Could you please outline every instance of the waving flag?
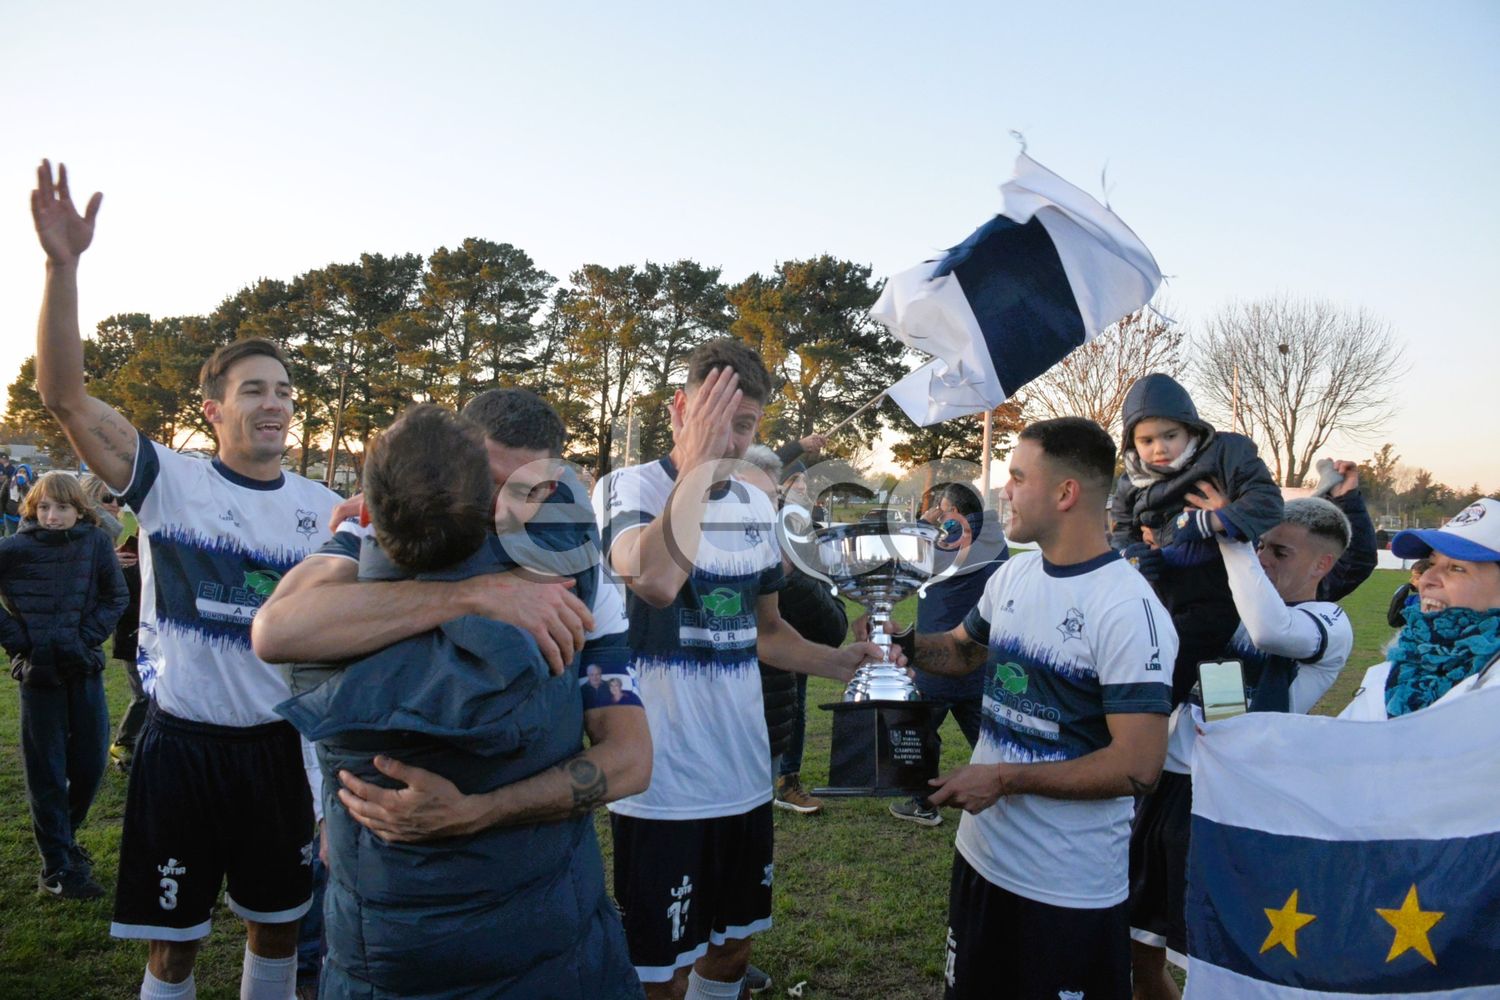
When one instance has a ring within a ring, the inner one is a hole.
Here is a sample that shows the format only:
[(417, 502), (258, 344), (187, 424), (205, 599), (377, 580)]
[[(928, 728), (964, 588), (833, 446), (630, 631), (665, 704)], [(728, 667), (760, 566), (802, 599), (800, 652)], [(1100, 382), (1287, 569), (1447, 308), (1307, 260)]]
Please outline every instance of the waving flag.
[(1022, 153), (1016, 161), (1016, 176), (1001, 187), (1005, 210), (941, 257), (891, 277), (871, 313), (905, 343), (935, 358), (900, 381), (887, 392), (917, 424), (924, 425), (995, 408), (1021, 387), (1119, 319), (1149, 302), (1162, 277), (1149, 250), (1112, 211)]
[(1391, 721), (1365, 722), (1269, 713), (1252, 714), (1214, 724), (1196, 745), (1187, 898), (1188, 997), (1293, 1000), (1419, 996), (1428, 1000), (1475, 1000), (1500, 996), (1500, 754), (1500, 689), (1483, 689)]

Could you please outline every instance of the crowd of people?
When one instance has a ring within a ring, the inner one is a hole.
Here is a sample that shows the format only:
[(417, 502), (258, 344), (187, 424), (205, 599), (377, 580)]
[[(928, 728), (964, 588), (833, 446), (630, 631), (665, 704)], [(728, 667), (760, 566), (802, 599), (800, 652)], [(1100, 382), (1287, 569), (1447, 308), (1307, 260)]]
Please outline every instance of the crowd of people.
[[(93, 475), (27, 475), (13, 536), (0, 543), (0, 636), (19, 684), (28, 796), (47, 895), (73, 899), (104, 894), (76, 837), (110, 758), (130, 773), (110, 933), (148, 942), (142, 1000), (195, 996), (194, 965), (220, 893), (247, 928), (241, 997), (736, 998), (767, 983), (751, 962), (751, 940), (772, 925), (773, 809), (822, 810), (800, 783), (807, 675), (843, 682), (883, 652), (820, 583), (789, 560), (775, 531), (782, 503), (806, 505), (801, 462), (827, 443), (814, 436), (776, 453), (755, 444), (774, 385), (758, 354), (729, 337), (696, 348), (671, 404), (672, 450), (652, 462), (614, 470), (588, 489), (562, 458), (568, 431), (548, 402), (524, 389), (495, 387), (456, 412), (429, 403), (409, 408), (367, 451), (361, 496), (349, 501), (281, 467), (294, 404), (288, 365), (275, 343), (248, 338), (218, 349), (199, 378), (218, 457), (205, 463), (152, 441), (86, 389), (77, 312), (77, 263), (92, 239), (99, 195), (79, 214), (61, 172), (43, 164), (31, 207), (48, 263), (36, 361), (38, 392)], [(1308, 712), (1347, 663), (1354, 635), (1339, 604), (1375, 567), (1374, 535), (1352, 463), (1340, 463), (1325, 496), (1285, 502), (1248, 438), (1214, 429), (1179, 384), (1158, 373), (1129, 392), (1121, 441), (1080, 417), (1038, 421), (1019, 433), (1006, 484), (1009, 540), (1035, 547), (1009, 558), (995, 516), (961, 483), (939, 489), (926, 513), (955, 559), (986, 542), (997, 553), (932, 586), (919, 602), (915, 631), (892, 649), (973, 746), (971, 761), (889, 807), (895, 819), (935, 827), (945, 807), (961, 809), (952, 874), (944, 983), (947, 997), (1175, 997), (1165, 961), (1188, 951), (1184, 902), (1194, 740), (1205, 738), (1200, 662), (1238, 661), (1247, 711)], [(1429, 563), (1397, 606), (1403, 631), (1344, 714), (1376, 720), (1416, 711), (1479, 686), (1500, 650), (1500, 502), (1480, 500), (1443, 528), (1398, 534), (1392, 550)], [(133, 701), (111, 744), (102, 673), (108, 637), (130, 672)], [(614, 865), (611, 898), (591, 815), (609, 809)]]

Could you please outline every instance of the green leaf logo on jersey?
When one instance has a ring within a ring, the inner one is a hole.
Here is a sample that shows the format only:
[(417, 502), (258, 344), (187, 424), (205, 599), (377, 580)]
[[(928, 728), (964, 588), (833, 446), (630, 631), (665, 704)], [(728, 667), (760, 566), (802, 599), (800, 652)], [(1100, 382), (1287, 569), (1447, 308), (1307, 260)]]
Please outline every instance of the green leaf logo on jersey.
[(741, 614), (742, 605), (742, 595), (737, 591), (722, 586), (702, 596), (701, 603), (711, 614), (717, 617), (728, 617)]
[(995, 668), (994, 675), (996, 684), (1011, 694), (1018, 695), (1024, 694), (1028, 690), (1029, 680), (1028, 676), (1020, 666), (1014, 663), (1007, 662), (998, 664)]
[(245, 572), (243, 587), (263, 597), (270, 597), (281, 577), (280, 573), (268, 570)]

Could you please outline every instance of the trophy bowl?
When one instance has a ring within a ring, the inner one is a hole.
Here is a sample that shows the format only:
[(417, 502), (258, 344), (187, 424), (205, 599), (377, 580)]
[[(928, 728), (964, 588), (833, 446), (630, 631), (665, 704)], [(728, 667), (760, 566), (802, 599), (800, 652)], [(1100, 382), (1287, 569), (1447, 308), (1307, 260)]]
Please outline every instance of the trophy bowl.
[(921, 698), (905, 669), (891, 663), (890, 648), (891, 638), (885, 627), (896, 604), (919, 589), (932, 576), (939, 532), (933, 525), (880, 520), (840, 524), (817, 530), (814, 534), (818, 562), (837, 592), (864, 606), (869, 613), (871, 641), (883, 648), (883, 661), (863, 665), (845, 690), (845, 702), (880, 701), (912, 701)]
[(882, 519), (834, 525), (810, 532), (811, 553), (823, 576), (839, 593), (866, 607), (870, 617), (871, 641), (882, 647), (882, 659), (862, 665), (846, 688), (842, 701), (821, 706), (833, 712), (828, 787), (815, 788), (813, 794), (835, 796), (873, 796), (913, 794), (927, 789), (926, 781), (936, 775), (942, 745), (933, 725), (938, 704), (923, 700), (905, 669), (890, 660), (891, 637), (886, 630), (894, 605), (919, 589), (932, 577), (939, 531), (931, 525)]

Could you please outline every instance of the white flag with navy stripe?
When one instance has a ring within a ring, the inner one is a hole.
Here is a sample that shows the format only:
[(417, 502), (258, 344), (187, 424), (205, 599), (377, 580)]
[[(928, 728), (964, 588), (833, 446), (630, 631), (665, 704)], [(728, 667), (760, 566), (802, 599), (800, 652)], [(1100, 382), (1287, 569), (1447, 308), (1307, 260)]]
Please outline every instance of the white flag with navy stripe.
[(1147, 246), (1111, 210), (1022, 153), (1017, 159), (1015, 177), (1001, 187), (1005, 210), (943, 256), (891, 277), (871, 313), (905, 343), (935, 358), (900, 381), (886, 393), (918, 424), (925, 425), (994, 408), (1073, 350), (1152, 299), (1162, 277)]
[(1500, 994), (1500, 728), (1500, 688), (1474, 691), (1391, 721), (1368, 722), (1262, 712), (1212, 724), (1195, 746), (1187, 902), (1188, 958), (1187, 996), (1192, 1000), (1231, 997), (1253, 1000), (1412, 997), (1475, 1000)]

